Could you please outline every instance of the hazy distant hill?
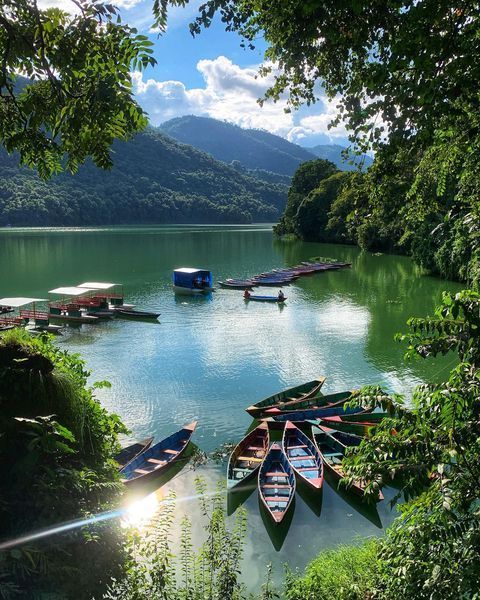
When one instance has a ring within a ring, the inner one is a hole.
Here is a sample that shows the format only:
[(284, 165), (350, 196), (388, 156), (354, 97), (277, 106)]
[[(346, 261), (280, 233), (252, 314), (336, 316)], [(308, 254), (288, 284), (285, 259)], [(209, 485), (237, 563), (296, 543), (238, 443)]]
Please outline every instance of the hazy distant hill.
[[(335, 164), (340, 169), (346, 171), (358, 169), (356, 165), (362, 163), (362, 157), (358, 156), (353, 157), (346, 161), (342, 155), (342, 151), (345, 149), (343, 146), (335, 144), (324, 144), (315, 146), (307, 149), (318, 157), (329, 160)], [(364, 169), (369, 167), (373, 163), (373, 159), (367, 155), (363, 155), (363, 165)], [(356, 164), (349, 164), (349, 160), (353, 158)]]
[[(239, 161), (244, 168), (251, 169), (257, 169), (291, 177), (302, 162), (312, 160), (313, 156), (311, 152), (278, 136), (262, 130), (250, 129), (245, 129), (230, 123), (210, 118), (194, 116), (185, 116), (166, 121), (159, 128), (177, 140), (195, 147), (209, 153), (217, 159), (229, 163), (233, 161)], [(257, 172), (257, 177), (262, 173)]]
[(287, 186), (275, 183), (268, 183), (241, 172), (190, 146), (181, 144), (159, 131), (151, 129), (128, 142), (114, 143), (114, 167), (109, 173), (89, 164), (83, 166), (75, 176), (63, 174), (45, 182), (40, 180), (34, 171), (18, 167), (18, 158), (0, 149), (0, 225), (73, 225), (139, 223), (190, 223), (194, 222), (239, 223), (254, 221), (277, 221), (285, 206)]

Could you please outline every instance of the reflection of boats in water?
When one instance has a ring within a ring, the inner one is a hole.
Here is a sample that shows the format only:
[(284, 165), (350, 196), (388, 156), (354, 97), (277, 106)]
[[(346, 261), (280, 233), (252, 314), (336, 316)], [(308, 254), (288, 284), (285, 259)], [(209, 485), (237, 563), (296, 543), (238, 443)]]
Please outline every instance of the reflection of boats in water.
[(238, 484), (234, 487), (227, 490), (227, 515), (230, 516), (242, 505), (246, 502), (251, 495), (253, 491), (257, 489), (257, 480), (253, 476), (246, 481)]
[(325, 470), (325, 480), (336, 494), (342, 498), (348, 505), (378, 528), (382, 529), (383, 527), (376, 504), (366, 502), (361, 498), (351, 493), (327, 470)]

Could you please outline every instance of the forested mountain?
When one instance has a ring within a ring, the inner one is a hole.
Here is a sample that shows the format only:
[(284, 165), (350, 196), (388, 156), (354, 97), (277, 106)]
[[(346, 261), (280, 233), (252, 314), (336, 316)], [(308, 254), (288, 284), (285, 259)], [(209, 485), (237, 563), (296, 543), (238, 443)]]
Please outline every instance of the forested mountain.
[(173, 119), (161, 124), (160, 129), (178, 140), (210, 153), (214, 157), (227, 163), (238, 160), (246, 169), (258, 169), (291, 177), (301, 163), (313, 158), (312, 153), (308, 150), (290, 142), (285, 139), (262, 130), (250, 129), (244, 129), (231, 123), (209, 118), (191, 115)]
[[(369, 156), (365, 154), (362, 156), (353, 156), (346, 161), (341, 152), (346, 148), (337, 144), (321, 144), (307, 149), (317, 157), (333, 162), (340, 170), (347, 171), (358, 170), (358, 165), (362, 165), (363, 169), (368, 168), (373, 163), (373, 159)], [(352, 159), (355, 164), (349, 164)]]
[(104, 171), (90, 163), (81, 167), (76, 175), (61, 174), (45, 182), (40, 179), (34, 171), (18, 167), (18, 158), (0, 150), (0, 225), (67, 225), (145, 223), (190, 223), (194, 222), (241, 223), (256, 221), (276, 221), (286, 205), (286, 185), (265, 182), (237, 170), (192, 147), (179, 143), (158, 130), (149, 129), (129, 142), (115, 142), (114, 147), (114, 165), (111, 171)]

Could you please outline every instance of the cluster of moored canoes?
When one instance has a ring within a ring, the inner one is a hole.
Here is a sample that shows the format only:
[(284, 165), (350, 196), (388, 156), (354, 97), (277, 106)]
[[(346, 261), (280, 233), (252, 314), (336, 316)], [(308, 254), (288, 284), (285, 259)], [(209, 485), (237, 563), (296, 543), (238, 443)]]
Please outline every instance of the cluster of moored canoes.
[(351, 266), (351, 263), (337, 262), (308, 262), (308, 261), (292, 267), (280, 269), (273, 269), (272, 271), (261, 273), (245, 279), (235, 279), (231, 278), (224, 281), (219, 281), (219, 285), (224, 288), (242, 290), (251, 289), (258, 286), (283, 286), (288, 285), (300, 277), (330, 270), (336, 270)]
[[(229, 489), (239, 487), (255, 476), (257, 477), (259, 495), (268, 513), (275, 523), (280, 523), (290, 508), (296, 491), (296, 479), (315, 490), (322, 490), (325, 469), (329, 471), (333, 480), (337, 482), (344, 477), (342, 461), (348, 448), (358, 446), (363, 438), (385, 417), (386, 413), (374, 413), (371, 408), (360, 405), (351, 405), (355, 392), (347, 391), (323, 396), (320, 389), (326, 380), (322, 377), (271, 396), (247, 408), (247, 412), (261, 422), (256, 428), (249, 432), (233, 450), (229, 460), (227, 474)], [(362, 498), (366, 488), (371, 482), (358, 480), (352, 483), (349, 490)], [(281, 443), (270, 443), (270, 433), (271, 429), (284, 429)], [(384, 497), (378, 488), (376, 497), (378, 501)]]

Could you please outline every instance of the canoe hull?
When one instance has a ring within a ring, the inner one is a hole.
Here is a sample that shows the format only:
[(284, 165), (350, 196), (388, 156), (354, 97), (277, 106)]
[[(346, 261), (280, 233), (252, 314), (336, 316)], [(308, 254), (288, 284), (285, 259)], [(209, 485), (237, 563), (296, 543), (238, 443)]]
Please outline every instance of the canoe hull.
[[(304, 483), (311, 489), (317, 491), (322, 489), (324, 477), (323, 468), (323, 462), (316, 445), (299, 429), (292, 422), (286, 422), (282, 440), (282, 445), (284, 453), (291, 465), (298, 479)], [(307, 476), (309, 474), (314, 476)]]
[[(239, 487), (256, 475), (265, 456), (269, 447), (269, 433), (268, 426), (263, 423), (246, 435), (233, 450), (229, 458), (227, 469), (227, 489), (233, 489)], [(239, 474), (245, 473), (243, 477), (236, 478), (236, 469)]]
[(194, 421), (170, 436), (166, 438), (142, 453), (120, 470), (120, 472), (124, 477), (123, 482), (129, 487), (148, 481), (157, 477), (182, 456), (187, 447), (198, 423)]
[(303, 400), (319, 394), (322, 387), (325, 381), (326, 377), (319, 377), (319, 378), (303, 384), (289, 388), (268, 397), (245, 409), (252, 417), (257, 418), (268, 409), (275, 408), (281, 405), (292, 405)]
[(275, 524), (281, 523), (285, 516), (291, 508), (293, 499), (295, 495), (296, 485), (294, 472), (280, 445), (274, 442), (271, 447), (260, 468), (258, 475), (258, 488), (261, 501), (267, 512)]

